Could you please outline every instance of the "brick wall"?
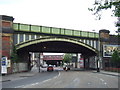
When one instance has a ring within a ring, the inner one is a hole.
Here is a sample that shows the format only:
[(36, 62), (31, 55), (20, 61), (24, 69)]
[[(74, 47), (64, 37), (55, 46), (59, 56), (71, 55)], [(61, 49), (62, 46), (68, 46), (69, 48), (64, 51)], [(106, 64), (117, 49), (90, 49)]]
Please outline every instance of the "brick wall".
[(2, 27), (11, 27), (11, 22), (6, 21), (2, 21)]
[[(11, 48), (12, 50), (11, 46), (12, 48), (11, 44), (12, 46), (11, 40), (11, 36), (12, 35), (8, 36), (3, 35), (2, 38), (2, 56), (6, 56), (8, 59), (9, 60), (10, 60)], [(9, 66), (7, 69), (7, 74), (13, 73), (12, 72), (12, 63), (10, 68)]]
[(8, 58), (9, 60), (10, 58), (10, 45), (11, 47), (10, 42), (10, 36), (2, 36), (2, 56), (7, 56)]

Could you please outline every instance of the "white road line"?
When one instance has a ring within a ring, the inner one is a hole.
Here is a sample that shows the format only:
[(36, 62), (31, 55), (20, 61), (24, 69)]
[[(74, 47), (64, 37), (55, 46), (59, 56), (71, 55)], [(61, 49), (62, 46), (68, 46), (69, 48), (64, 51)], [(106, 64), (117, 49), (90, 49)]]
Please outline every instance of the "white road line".
[(33, 85), (37, 85), (39, 83), (35, 84), (37, 83), (30, 84), (33, 86)]
[(25, 86), (23, 85), (19, 86), (13, 88), (21, 88)]
[(101, 78), (100, 79), (105, 86), (109, 87), (107, 83)]
[(88, 83), (88, 85), (91, 85), (91, 83)]
[[(44, 83), (56, 78), (60, 76), (60, 71), (59, 74), (56, 76), (50, 79), (42, 81), (43, 82), (39, 82), (28, 85), (23, 86), (25, 89), (25, 87), (34, 86), (35, 85)], [(20, 85), (20, 87), (21, 87), (21, 86)]]
[(103, 82), (105, 81), (101, 78), (99, 79)]
[(106, 81), (104, 84), (107, 85)]
[(45, 80), (42, 82), (40, 83), (43, 83), (51, 80), (56, 78), (60, 76), (60, 71), (58, 75), (59, 76), (56, 76), (50, 79), (46, 80)]

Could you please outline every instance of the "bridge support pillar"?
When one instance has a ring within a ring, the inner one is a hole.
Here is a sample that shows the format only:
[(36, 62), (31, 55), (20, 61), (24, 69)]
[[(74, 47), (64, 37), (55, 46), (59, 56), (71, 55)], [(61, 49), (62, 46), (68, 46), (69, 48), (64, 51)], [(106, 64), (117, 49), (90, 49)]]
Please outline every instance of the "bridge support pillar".
[(105, 58), (103, 55), (103, 45), (105, 45), (109, 44), (109, 35), (110, 31), (108, 30), (103, 29), (99, 31), (99, 41), (100, 41), (99, 45), (100, 43), (99, 48), (99, 56), (98, 54), (99, 58), (101, 64), (102, 62), (101, 66), (102, 68), (100, 69), (104, 69), (105, 67), (106, 60), (108, 62), (109, 62), (109, 58)]
[[(7, 67), (7, 74), (13, 73), (12, 72), (12, 66), (11, 62), (13, 61), (10, 60), (11, 54), (13, 47), (13, 28), (12, 30), (13, 22), (14, 18), (9, 16), (1, 15), (0, 16), (0, 27), (3, 27), (1, 28), (0, 29), (1, 29), (0, 32), (1, 30), (0, 35), (0, 41), (3, 41), (0, 43), (1, 45), (0, 46), (2, 46), (2, 48), (0, 50), (0, 56), (1, 54), (0, 59), (3, 57), (7, 57), (7, 58), (9, 61), (10, 65), (8, 66)], [(0, 65), (0, 69), (1, 71), (1, 67)]]
[(31, 69), (31, 54), (29, 52), (25, 51), (19, 51), (18, 54), (19, 60), (24, 63), (28, 63), (26, 64), (27, 66), (27, 70), (30, 71)]

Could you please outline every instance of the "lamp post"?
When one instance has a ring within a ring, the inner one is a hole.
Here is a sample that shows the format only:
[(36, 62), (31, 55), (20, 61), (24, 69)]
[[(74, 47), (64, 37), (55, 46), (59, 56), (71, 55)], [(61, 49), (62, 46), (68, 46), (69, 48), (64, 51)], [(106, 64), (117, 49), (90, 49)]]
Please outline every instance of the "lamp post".
[(97, 67), (97, 72), (100, 72), (100, 35), (99, 33), (98, 44), (98, 54)]
[[(100, 51), (101, 53), (100, 48), (101, 48), (100, 41), (100, 34), (99, 32), (98, 43), (98, 53), (97, 66), (97, 72), (100, 72), (100, 64), (101, 56)], [(92, 30), (94, 33), (95, 35), (95, 30)]]

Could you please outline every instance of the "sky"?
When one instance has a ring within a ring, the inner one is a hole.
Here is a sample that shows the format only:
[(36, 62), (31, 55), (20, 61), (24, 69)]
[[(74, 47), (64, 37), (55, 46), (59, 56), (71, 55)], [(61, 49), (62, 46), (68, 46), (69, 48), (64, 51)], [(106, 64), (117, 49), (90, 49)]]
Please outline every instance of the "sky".
[(28, 24), (45, 26), (52, 27), (64, 28), (69, 29), (78, 30), (95, 32), (99, 32), (100, 29), (105, 29), (110, 30), (111, 35), (112, 34), (115, 34), (115, 32), (117, 29), (117, 27), (115, 27), (115, 22), (118, 20), (114, 17), (111, 17), (112, 12), (110, 11), (112, 10), (104, 10), (102, 14), (102, 19), (100, 20), (96, 20), (96, 18), (93, 14), (92, 16), (92, 12), (88, 11), (88, 8), (92, 7), (94, 2), (94, 0), (0, 0), (0, 14), (3, 15), (13, 16), (15, 18), (14, 22), (17, 23), (21, 23)]
[(46, 26), (53, 27), (63, 28), (70, 29), (86, 31), (90, 31), (99, 32), (100, 29), (105, 29), (110, 30), (111, 34), (114, 34), (117, 29), (115, 26), (115, 22), (118, 20), (114, 17), (111, 17), (111, 13), (112, 14), (110, 10), (104, 11), (102, 15), (102, 19), (100, 20), (96, 20), (96, 18), (93, 14), (92, 16), (92, 12), (88, 11), (88, 8), (92, 7), (94, 0), (0, 0), (0, 14), (3, 15), (13, 16), (15, 18), (14, 22), (19, 23), (29, 24)]

